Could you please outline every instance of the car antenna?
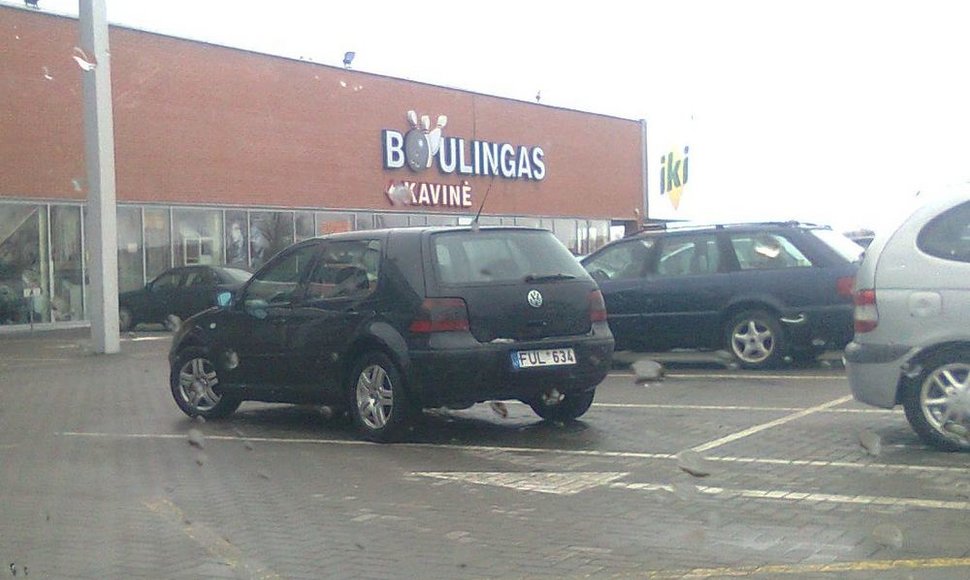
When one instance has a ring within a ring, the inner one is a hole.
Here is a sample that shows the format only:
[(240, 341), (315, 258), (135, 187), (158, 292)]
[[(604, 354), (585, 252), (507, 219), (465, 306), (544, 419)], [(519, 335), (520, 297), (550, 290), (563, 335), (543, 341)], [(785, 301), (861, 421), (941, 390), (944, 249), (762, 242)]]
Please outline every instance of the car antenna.
[(489, 183), (489, 185), (484, 196), (481, 204), (477, 212), (475, 217), (471, 223), (471, 230), (475, 232), (479, 231), (479, 219), (485, 204), (490, 191), (491, 187), (494, 182), (494, 174)]

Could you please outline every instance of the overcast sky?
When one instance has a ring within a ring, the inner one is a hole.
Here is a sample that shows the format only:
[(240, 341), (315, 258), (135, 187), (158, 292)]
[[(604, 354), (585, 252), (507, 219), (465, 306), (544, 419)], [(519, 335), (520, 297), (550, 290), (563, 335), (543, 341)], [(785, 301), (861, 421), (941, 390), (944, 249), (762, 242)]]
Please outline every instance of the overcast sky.
[[(699, 220), (789, 218), (826, 222), (842, 229), (860, 226), (881, 227), (892, 207), (908, 203), (918, 189), (970, 179), (970, 84), (966, 59), (970, 54), (969, 11), (960, 1), (921, 2), (784, 1), (542, 2), (525, 0), (396, 2), (357, 0), (351, 2), (224, 0), (107, 0), (109, 22), (149, 30), (340, 66), (345, 51), (355, 51), (354, 69), (530, 101), (541, 91), (541, 103), (648, 121), (648, 129), (683, 131), (691, 148), (691, 180), (683, 195)], [(77, 14), (77, 0), (38, 0), (42, 9)]]

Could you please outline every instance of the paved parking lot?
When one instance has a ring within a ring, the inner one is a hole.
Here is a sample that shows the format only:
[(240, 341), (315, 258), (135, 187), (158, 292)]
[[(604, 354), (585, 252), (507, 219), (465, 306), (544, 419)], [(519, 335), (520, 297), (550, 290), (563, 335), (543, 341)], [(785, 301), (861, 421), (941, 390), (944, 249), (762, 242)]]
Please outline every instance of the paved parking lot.
[(970, 576), (970, 468), (967, 455), (935, 452), (919, 443), (900, 412), (879, 411), (853, 403), (840, 367), (755, 374), (716, 367), (670, 367), (663, 382), (639, 386), (629, 371), (617, 370), (600, 389), (594, 407), (579, 423), (557, 424), (539, 421), (525, 405), (511, 404), (505, 419), (483, 404), (464, 411), (429, 412), (417, 423), (407, 443), (385, 446), (359, 442), (347, 422), (320, 409), (246, 403), (229, 421), (198, 423), (180, 414), (167, 390), (166, 334), (146, 332), (124, 337), (121, 355), (90, 355), (86, 331), (0, 336), (0, 562), (19, 574), (55, 578), (587, 577), (692, 578), (751, 576), (769, 578), (954, 578)]

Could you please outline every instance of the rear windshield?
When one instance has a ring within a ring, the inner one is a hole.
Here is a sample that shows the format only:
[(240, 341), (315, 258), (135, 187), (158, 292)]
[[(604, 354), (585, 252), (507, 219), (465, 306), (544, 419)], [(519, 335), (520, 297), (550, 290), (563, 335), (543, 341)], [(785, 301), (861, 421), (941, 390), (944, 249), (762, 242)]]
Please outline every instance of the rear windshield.
[(569, 251), (551, 232), (528, 230), (483, 230), (477, 232), (465, 231), (436, 233), (432, 238), (432, 243), (435, 267), (439, 282), (446, 284), (455, 284), (522, 281), (529, 277), (536, 278), (550, 277), (561, 278), (588, 278), (587, 273)]
[(814, 236), (825, 243), (848, 261), (853, 263), (861, 261), (865, 249), (861, 246), (841, 233), (830, 229), (812, 229), (811, 232)]

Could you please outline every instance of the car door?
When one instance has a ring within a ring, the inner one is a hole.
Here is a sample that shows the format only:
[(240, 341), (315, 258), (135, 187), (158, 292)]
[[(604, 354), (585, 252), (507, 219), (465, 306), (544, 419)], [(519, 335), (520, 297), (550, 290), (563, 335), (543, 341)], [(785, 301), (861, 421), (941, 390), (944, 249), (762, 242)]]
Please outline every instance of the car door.
[(237, 353), (239, 360), (237, 368), (233, 370), (234, 382), (271, 388), (284, 387), (294, 384), (294, 369), (287, 367), (286, 353), (288, 325), (294, 312), (293, 301), (298, 295), (313, 263), (319, 246), (319, 241), (313, 240), (284, 250), (257, 272), (241, 292), (224, 323), (231, 327), (224, 330), (223, 335), (228, 337), (226, 348)]
[(318, 259), (307, 280), (301, 296), (294, 303), (287, 326), (287, 366), (294, 371), (294, 382), (303, 389), (332, 397), (338, 393), (345, 355), (366, 321), (373, 318), (376, 304), (376, 291), (380, 273), (382, 242), (378, 239), (327, 241), (321, 245)]
[(186, 268), (184, 277), (177, 298), (177, 302), (174, 306), (174, 312), (183, 319), (187, 318), (214, 305), (214, 289), (217, 283), (215, 274), (210, 268), (203, 266)]
[(603, 294), (607, 309), (609, 326), (615, 338), (618, 350), (634, 348), (648, 341), (643, 318), (647, 306), (644, 300), (645, 274), (653, 256), (655, 239), (651, 237), (642, 237), (617, 242), (608, 246), (584, 260), (583, 265), (598, 284)]
[(651, 264), (642, 289), (643, 311), (643, 323), (650, 335), (652, 344), (659, 347), (710, 347), (718, 344), (720, 336), (719, 314), (729, 298), (727, 275), (722, 270), (721, 254), (715, 232), (668, 233), (659, 241), (656, 258)]
[(143, 306), (143, 314), (136, 314), (136, 318), (148, 322), (161, 322), (170, 314), (174, 312), (173, 308), (177, 302), (176, 298), (183, 278), (183, 269), (174, 269), (163, 273), (149, 284), (147, 296)]

